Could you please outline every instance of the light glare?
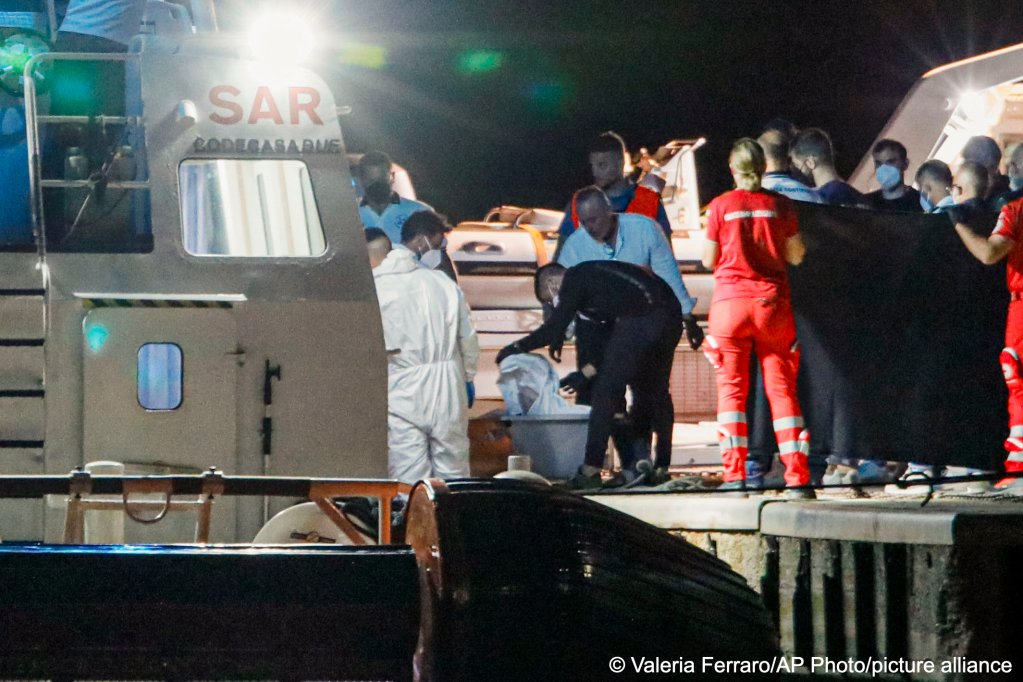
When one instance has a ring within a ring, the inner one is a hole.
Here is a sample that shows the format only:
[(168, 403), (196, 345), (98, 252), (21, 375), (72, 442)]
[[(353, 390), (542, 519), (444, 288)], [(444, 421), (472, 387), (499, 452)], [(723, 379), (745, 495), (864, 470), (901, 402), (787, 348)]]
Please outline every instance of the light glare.
[(306, 16), (290, 12), (268, 12), (256, 18), (249, 31), (249, 46), (254, 58), (275, 64), (286, 65), (296, 65), (306, 60), (315, 48), (317, 43), (312, 21)]

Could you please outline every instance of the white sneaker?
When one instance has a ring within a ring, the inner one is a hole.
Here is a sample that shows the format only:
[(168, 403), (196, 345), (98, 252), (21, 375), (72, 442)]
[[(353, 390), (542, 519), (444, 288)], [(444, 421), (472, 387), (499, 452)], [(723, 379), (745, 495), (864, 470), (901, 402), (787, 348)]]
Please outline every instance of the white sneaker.
[(833, 465), (828, 466), (821, 480), (822, 484), (827, 485), (850, 485), (859, 483), (860, 479), (857, 469), (851, 466), (839, 464)]
[[(982, 480), (978, 481), (966, 481), (942, 484), (939, 489), (945, 492), (951, 492), (971, 494), (983, 494), (991, 491), (993, 487), (992, 481), (987, 480)], [(944, 477), (955, 477), (976, 476), (993, 474), (994, 472), (973, 468), (954, 466), (948, 466), (944, 473)]]
[(885, 486), (884, 493), (892, 495), (926, 495), (935, 491), (937, 486), (929, 482), (930, 476), (921, 473), (908, 471), (897, 479), (897, 482), (890, 483)]

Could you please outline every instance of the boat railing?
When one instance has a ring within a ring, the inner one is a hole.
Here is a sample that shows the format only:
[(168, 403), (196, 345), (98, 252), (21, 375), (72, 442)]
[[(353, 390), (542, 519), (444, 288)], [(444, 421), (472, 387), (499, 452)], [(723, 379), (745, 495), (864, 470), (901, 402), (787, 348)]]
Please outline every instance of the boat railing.
[(49, 496), (66, 496), (67, 504), (62, 542), (66, 544), (81, 544), (84, 540), (85, 511), (121, 510), (134, 521), (148, 525), (160, 521), (170, 512), (191, 511), (197, 514), (195, 540), (196, 544), (209, 544), (213, 504), (216, 498), (224, 496), (253, 496), (303, 498), (312, 502), (355, 545), (367, 544), (367, 540), (333, 503), (338, 497), (368, 497), (378, 499), (380, 512), (378, 526), (379, 544), (390, 544), (392, 499), (400, 493), (408, 493), (412, 487), (395, 480), (248, 476), (228, 476), (212, 468), (202, 475), (94, 475), (83, 469), (77, 469), (68, 475), (0, 475), (0, 498), (31, 499)]
[(100, 114), (90, 116), (76, 115), (52, 115), (39, 113), (37, 71), (46, 62), (70, 61), (91, 62), (127, 62), (139, 59), (138, 53), (75, 53), (47, 52), (31, 57), (24, 66), (24, 93), (31, 211), (35, 243), (40, 258), (44, 258), (47, 251), (43, 193), (43, 189), (93, 189), (99, 181), (110, 188), (131, 191), (147, 191), (151, 188), (148, 180), (115, 181), (107, 183), (106, 178), (74, 180), (55, 178), (44, 178), (42, 172), (42, 148), (39, 124), (63, 125), (97, 124), (101, 126), (118, 125), (132, 127), (140, 127), (144, 125), (143, 117)]

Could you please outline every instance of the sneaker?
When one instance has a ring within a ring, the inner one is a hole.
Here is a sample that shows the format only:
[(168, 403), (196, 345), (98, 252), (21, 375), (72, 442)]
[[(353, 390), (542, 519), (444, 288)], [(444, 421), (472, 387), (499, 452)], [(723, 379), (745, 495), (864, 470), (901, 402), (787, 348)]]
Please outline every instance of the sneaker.
[(817, 499), (816, 493), (813, 489), (805, 488), (787, 488), (782, 495), (784, 499), (792, 501), (807, 500), (813, 500)]
[(566, 487), (570, 490), (577, 490), (581, 491), (590, 490), (597, 490), (601, 488), (603, 484), (599, 472), (591, 475), (580, 472), (578, 472), (567, 482)]
[(723, 483), (715, 489), (723, 496), (739, 498), (746, 498), (748, 495), (745, 480), (737, 480)]
[(823, 485), (852, 485), (860, 482), (859, 475), (857, 468), (848, 465), (840, 464), (833, 464), (828, 466), (822, 478)]
[(637, 483), (643, 476), (632, 469), (622, 469), (613, 473), (610, 478), (603, 482), (602, 488), (617, 488), (628, 487)]
[(869, 483), (884, 484), (890, 482), (892, 478), (885, 462), (881, 461), (867, 460), (861, 460), (856, 469), (860, 483)]
[(659, 486), (672, 480), (665, 467), (655, 467), (653, 463), (648, 459), (641, 459), (635, 463), (635, 469), (638, 476), (637, 480), (629, 483), (626, 487), (632, 487), (640, 485), (653, 486)]
[[(623, 488), (629, 489), (641, 486), (647, 486), (656, 485), (650, 482), (650, 475), (653, 470), (651, 462), (647, 459), (639, 459), (635, 464), (633, 469), (629, 472), (634, 476), (624, 484)], [(627, 473), (626, 478), (629, 478)]]
[[(965, 481), (942, 484), (938, 488), (943, 491), (970, 494), (983, 494), (991, 491), (992, 485), (991, 480), (980, 480), (976, 481)], [(995, 472), (974, 468), (954, 466), (948, 466), (943, 475), (947, 477), (957, 477), (989, 476)]]
[(922, 470), (917, 470), (909, 469), (894, 482), (887, 484), (884, 489), (885, 494), (900, 495), (926, 495), (934, 491), (936, 486), (930, 482), (932, 477), (930, 473)]
[(746, 482), (747, 488), (762, 489), (764, 486), (764, 471), (759, 462), (750, 460), (747, 460), (745, 464), (746, 474)]

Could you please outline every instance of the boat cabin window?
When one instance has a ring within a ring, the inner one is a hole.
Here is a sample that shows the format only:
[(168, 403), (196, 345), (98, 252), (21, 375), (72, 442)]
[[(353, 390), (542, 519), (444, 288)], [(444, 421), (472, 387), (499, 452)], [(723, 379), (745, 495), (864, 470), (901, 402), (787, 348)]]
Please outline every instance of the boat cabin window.
[(261, 257), (318, 257), (326, 252), (326, 243), (307, 167), (303, 161), (290, 159), (198, 160), (183, 161), (178, 172), (184, 248), (189, 254), (197, 256)]
[(180, 347), (172, 343), (148, 343), (141, 346), (138, 352), (137, 381), (138, 387), (138, 402), (145, 410), (160, 411), (176, 410), (181, 405), (183, 396), (183, 355)]

